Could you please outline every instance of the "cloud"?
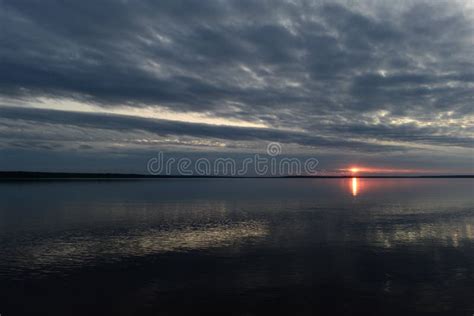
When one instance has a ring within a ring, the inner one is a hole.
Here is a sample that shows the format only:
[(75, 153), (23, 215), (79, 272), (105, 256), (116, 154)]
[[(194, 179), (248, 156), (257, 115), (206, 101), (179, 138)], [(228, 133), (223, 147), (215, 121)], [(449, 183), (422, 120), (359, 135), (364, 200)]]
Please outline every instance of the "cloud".
[[(322, 137), (299, 132), (286, 131), (274, 129), (251, 128), (180, 122), (165, 120), (150, 119), (119, 115), (114, 115), (52, 110), (5, 107), (0, 107), (0, 117), (12, 126), (18, 121), (30, 127), (42, 125), (40, 134), (44, 134), (51, 129), (69, 127), (76, 127), (94, 132), (90, 134), (100, 134), (100, 130), (109, 130), (123, 133), (141, 131), (160, 137), (165, 140), (172, 136), (180, 137), (185, 136), (206, 139), (219, 139), (225, 141), (259, 141), (264, 142), (277, 141), (315, 147), (319, 146), (349, 149), (353, 148), (364, 149), (365, 151), (402, 149), (402, 147), (381, 145), (364, 142), (333, 137)], [(64, 133), (57, 133), (60, 137), (49, 136), (41, 141), (53, 140), (78, 141), (94, 141), (90, 137), (82, 138), (71, 135), (69, 139)], [(10, 130), (0, 133), (0, 137), (13, 138), (14, 131)], [(41, 139), (41, 135), (29, 135)], [(16, 145), (21, 147), (23, 142)]]
[[(38, 99), (69, 100), (111, 111), (124, 107), (165, 109), (177, 113), (197, 113), (226, 120), (261, 123), (269, 128), (258, 129), (177, 122), (110, 115), (43, 111), (8, 108), (1, 108), (2, 140), (15, 136), (9, 146), (19, 147), (36, 142), (37, 148), (58, 138), (85, 142), (81, 146), (92, 151), (95, 147), (82, 135), (88, 133), (103, 141), (136, 138), (138, 133), (161, 136), (160, 140), (182, 144), (192, 139), (211, 144), (215, 141), (230, 146), (238, 146), (238, 142), (277, 141), (305, 146), (352, 152), (385, 152), (419, 150), (444, 151), (443, 147), (471, 150), (473, 137), (474, 37), (474, 10), (469, 1), (304, 1), (203, 0), (199, 1), (55, 1), (1, 0), (0, 5), (0, 98), (30, 108)], [(40, 123), (44, 132), (24, 133), (14, 126)], [(50, 126), (62, 126), (68, 130), (67, 135), (57, 135)], [(66, 143), (49, 149), (69, 148)]]
[[(437, 135), (441, 131), (432, 127), (420, 127), (415, 124), (405, 124), (395, 129), (384, 124), (372, 125), (355, 124), (341, 126), (337, 124), (326, 124), (321, 127), (320, 135), (313, 135), (306, 132), (283, 130), (268, 128), (254, 128), (183, 122), (118, 115), (11, 107), (1, 106), (0, 113), (3, 124), (8, 125), (8, 129), (0, 132), (0, 138), (7, 139), (20, 139), (20, 143), (13, 143), (17, 148), (38, 140), (38, 145), (46, 149), (44, 142), (51, 141), (77, 142), (114, 141), (126, 142), (128, 138), (142, 139), (143, 143), (159, 144), (159, 140), (166, 142), (170, 139), (174, 139), (178, 145), (180, 139), (193, 138), (197, 140), (195, 144), (206, 144), (206, 139), (218, 140), (224, 145), (231, 145), (235, 142), (277, 142), (307, 146), (314, 148), (334, 148), (340, 150), (383, 153), (393, 151), (403, 151), (407, 150), (401, 142), (418, 144), (472, 148), (471, 138), (457, 135)], [(216, 146), (211, 141), (208, 146)], [(74, 129), (81, 129), (78, 134)], [(23, 139), (30, 139), (26, 143)], [(363, 136), (373, 140), (364, 139)]]

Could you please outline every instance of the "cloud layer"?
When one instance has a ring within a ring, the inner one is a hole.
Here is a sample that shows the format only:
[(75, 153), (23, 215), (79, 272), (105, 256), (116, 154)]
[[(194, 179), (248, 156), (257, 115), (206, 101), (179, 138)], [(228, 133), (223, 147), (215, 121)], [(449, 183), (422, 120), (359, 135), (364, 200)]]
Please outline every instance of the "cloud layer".
[[(99, 150), (106, 143), (120, 144), (124, 151), (149, 149), (150, 144), (174, 146), (177, 151), (184, 146), (206, 147), (210, 151), (225, 148), (249, 150), (270, 141), (286, 143), (304, 152), (312, 151), (338, 153), (342, 156), (370, 154), (381, 158), (396, 153), (413, 155), (415, 165), (436, 155), (446, 154), (447, 169), (459, 161), (472, 170), (474, 61), (474, 6), (468, 1), (254, 1), (246, 0), (224, 1), (112, 1), (52, 1), (0, 0), (0, 101), (0, 137), (2, 150), (10, 151), (26, 145), (41, 151), (63, 151), (75, 156), (73, 149)], [(187, 115), (200, 115), (219, 119), (220, 125), (184, 122)], [(168, 111), (180, 116), (177, 120), (160, 120), (160, 113)], [(138, 118), (137, 113), (151, 110), (156, 114), (154, 119)], [(230, 126), (236, 121), (264, 126), (260, 128)], [(93, 108), (92, 113), (79, 113), (76, 104), (83, 104)], [(63, 103), (61, 111), (51, 111), (52, 105), (40, 100)], [(117, 113), (118, 109), (131, 110), (127, 116), (106, 115), (101, 112)], [(32, 110), (39, 105), (45, 110)]]

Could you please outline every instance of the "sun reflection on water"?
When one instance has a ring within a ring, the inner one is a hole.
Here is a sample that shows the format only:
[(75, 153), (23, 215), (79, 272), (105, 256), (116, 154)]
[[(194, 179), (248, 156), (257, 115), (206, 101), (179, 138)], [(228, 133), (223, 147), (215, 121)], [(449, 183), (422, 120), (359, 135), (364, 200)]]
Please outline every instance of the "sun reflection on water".
[(353, 176), (351, 184), (352, 194), (353, 196), (357, 196), (358, 194), (358, 180), (355, 176), (354, 178)]

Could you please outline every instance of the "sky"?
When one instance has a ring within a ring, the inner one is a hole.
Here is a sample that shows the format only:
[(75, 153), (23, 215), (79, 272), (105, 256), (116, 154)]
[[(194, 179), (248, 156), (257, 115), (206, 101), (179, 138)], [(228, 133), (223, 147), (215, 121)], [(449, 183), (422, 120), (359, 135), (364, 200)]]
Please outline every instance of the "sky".
[(313, 157), (318, 160), (321, 173), (336, 174), (354, 166), (368, 173), (441, 174), (474, 173), (474, 1), (378, 1), (202, 0), (198, 1), (174, 0), (149, 1), (127, 0), (76, 1), (30, 0), (0, 0), (0, 170), (146, 173), (148, 160), (161, 151), (168, 157), (210, 158), (227, 157), (242, 159), (249, 155), (266, 153), (268, 143), (279, 143), (282, 157)]

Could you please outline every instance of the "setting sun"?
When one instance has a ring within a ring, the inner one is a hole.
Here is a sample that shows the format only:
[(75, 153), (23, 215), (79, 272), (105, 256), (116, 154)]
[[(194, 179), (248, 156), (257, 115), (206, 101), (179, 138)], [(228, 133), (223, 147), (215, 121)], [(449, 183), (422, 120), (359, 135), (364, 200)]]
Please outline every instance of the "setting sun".
[(359, 172), (359, 168), (356, 168), (354, 167), (349, 170), (353, 173), (355, 173)]

